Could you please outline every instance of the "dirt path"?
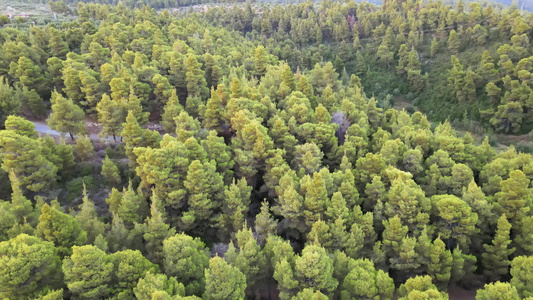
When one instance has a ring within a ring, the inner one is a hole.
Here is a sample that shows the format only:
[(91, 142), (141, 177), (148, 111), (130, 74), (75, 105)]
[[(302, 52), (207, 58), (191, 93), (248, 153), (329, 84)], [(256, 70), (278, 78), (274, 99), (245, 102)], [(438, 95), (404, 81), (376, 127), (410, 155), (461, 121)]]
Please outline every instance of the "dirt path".
[[(44, 135), (48, 134), (52, 136), (68, 136), (68, 134), (63, 134), (55, 130), (51, 129), (48, 125), (41, 121), (32, 121), (35, 126), (35, 130), (40, 133)], [(91, 140), (96, 141), (114, 141), (114, 140), (113, 136), (109, 136), (104, 138), (100, 138), (97, 133), (90, 133), (89, 137), (90, 137)], [(117, 139), (121, 138), (117, 136)]]

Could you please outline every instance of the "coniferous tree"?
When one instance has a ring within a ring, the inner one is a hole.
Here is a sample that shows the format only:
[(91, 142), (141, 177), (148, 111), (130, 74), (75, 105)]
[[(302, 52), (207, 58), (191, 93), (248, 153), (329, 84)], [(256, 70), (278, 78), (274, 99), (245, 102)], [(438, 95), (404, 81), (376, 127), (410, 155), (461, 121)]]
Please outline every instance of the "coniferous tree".
[(178, 98), (176, 89), (174, 89), (171, 94), (163, 109), (164, 111), (161, 117), (161, 123), (164, 130), (168, 133), (172, 133), (176, 131), (176, 123), (175, 118), (184, 110), (180, 103)]
[(507, 300), (519, 300), (520, 298), (516, 289), (516, 288), (509, 283), (505, 282), (496, 281), (496, 282), (485, 284), (484, 288), (477, 290), (476, 296), (476, 300), (494, 300), (498, 299)]
[(333, 263), (332, 259), (328, 257), (324, 248), (316, 245), (309, 245), (304, 248), (300, 257), (296, 258), (295, 263), (295, 276), (299, 283), (298, 286), (299, 289), (311, 288), (311, 289), (324, 291), (327, 294), (332, 293), (338, 285), (338, 281), (333, 276)]
[(493, 240), (492, 241), (492, 245), (483, 245), (486, 252), (482, 254), (482, 261), (486, 276), (492, 281), (497, 280), (507, 275), (509, 271), (510, 262), (509, 258), (514, 252), (516, 248), (508, 246), (511, 244), (510, 235), (511, 226), (504, 213), (498, 220), (498, 226)]
[(512, 286), (516, 287), (517, 290), (520, 297), (531, 297), (533, 294), (532, 280), (532, 276), (533, 256), (518, 256), (512, 260), (511, 265), (511, 275), (512, 277), (510, 282)]
[(105, 182), (110, 186), (114, 187), (118, 187), (121, 183), (121, 179), (119, 171), (117, 166), (110, 160), (108, 156), (106, 156), (102, 163), (102, 167), (101, 174), (104, 179)]
[(217, 218), (218, 227), (220, 228), (222, 232), (231, 233), (236, 232), (242, 229), (250, 203), (250, 196), (252, 189), (243, 178), (233, 182), (224, 192), (223, 202), (221, 206), (221, 214)]
[(58, 253), (62, 256), (66, 256), (70, 254), (73, 246), (80, 246), (86, 243), (87, 239), (87, 232), (83, 230), (78, 220), (71, 216), (62, 212), (54, 205), (51, 206), (45, 203), (41, 209), (41, 214), (39, 217), (39, 222), (36, 228), (36, 235), (47, 241), (53, 242), (57, 248)]
[(163, 255), (164, 259), (163, 263), (165, 272), (168, 276), (176, 277), (179, 282), (185, 285), (187, 295), (202, 295), (206, 286), (207, 275), (204, 279), (203, 270), (207, 268), (210, 264), (207, 250), (204, 243), (198, 238), (193, 238), (182, 233), (165, 239), (163, 243)]
[(219, 299), (243, 299), (245, 295), (246, 283), (246, 276), (236, 268), (230, 265), (220, 257), (216, 256), (209, 261), (209, 267), (205, 271), (206, 290), (203, 296), (204, 299), (212, 300)]
[(89, 199), (86, 189), (85, 184), (84, 186), (82, 203), (80, 206), (78, 214), (75, 217), (79, 223), (81, 227), (81, 229), (87, 232), (87, 244), (93, 244), (97, 236), (102, 236), (105, 232), (108, 226), (102, 221), (98, 218), (96, 210), (93, 201)]
[(111, 292), (111, 285), (113, 273), (113, 263), (111, 259), (106, 253), (92, 245), (87, 245), (79, 247), (75, 245), (72, 249), (72, 255), (64, 259), (62, 268), (65, 275), (65, 282), (70, 291), (74, 296), (82, 298), (100, 298), (109, 296)]
[(60, 132), (68, 132), (72, 140), (74, 140), (74, 134), (83, 134), (87, 131), (85, 128), (85, 114), (81, 108), (68, 99), (64, 97), (55, 90), (52, 94), (52, 112), (48, 121), (48, 126)]
[(158, 267), (150, 262), (143, 256), (139, 250), (124, 250), (109, 255), (109, 259), (114, 264), (113, 276), (113, 280), (111, 288), (112, 293), (118, 298), (131, 298), (134, 294), (133, 289), (137, 286), (139, 279), (145, 278), (145, 275), (152, 273), (157, 273)]
[(0, 285), (1, 289), (0, 296), (8, 298), (14, 298), (38, 297), (51, 288), (57, 288), (61, 286), (61, 276), (57, 276), (60, 272), (61, 262), (56, 249), (52, 242), (43, 241), (37, 237), (31, 236), (25, 234), (21, 234), (11, 240), (0, 242)]
[(83, 136), (79, 136), (76, 140), (76, 144), (74, 146), (74, 150), (76, 158), (80, 161), (86, 161), (91, 159), (96, 155), (93, 144), (90, 138), (86, 135), (81, 135)]
[(2, 168), (7, 172), (13, 172), (20, 182), (20, 185), (23, 190), (29, 190), (35, 192), (43, 192), (55, 185), (58, 168), (42, 154), (42, 148), (36, 140), (18, 134), (9, 130), (0, 131), (0, 146), (3, 154)]
[(135, 295), (136, 299), (143, 300), (150, 300), (155, 297), (159, 299), (164, 299), (172, 297), (181, 296), (185, 296), (185, 287), (180, 283), (173, 277), (168, 278), (165, 274), (158, 274), (146, 273), (144, 278), (139, 279), (138, 284), (134, 287), (133, 291)]
[(460, 39), (458, 34), (455, 30), (451, 30), (449, 35), (448, 42), (448, 47), (451, 53), (453, 54), (457, 54), (459, 50), (460, 46)]

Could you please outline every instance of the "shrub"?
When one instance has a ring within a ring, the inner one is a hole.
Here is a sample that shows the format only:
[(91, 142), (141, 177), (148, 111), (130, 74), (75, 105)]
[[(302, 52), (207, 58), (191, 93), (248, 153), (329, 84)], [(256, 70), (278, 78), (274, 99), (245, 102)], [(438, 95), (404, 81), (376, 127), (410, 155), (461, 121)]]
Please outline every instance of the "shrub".
[(93, 176), (89, 175), (87, 176), (79, 177), (75, 179), (74, 179), (67, 183), (67, 192), (66, 201), (70, 203), (71, 202), (76, 198), (81, 196), (83, 191), (83, 185), (84, 183), (88, 191), (89, 190), (94, 187), (94, 180)]

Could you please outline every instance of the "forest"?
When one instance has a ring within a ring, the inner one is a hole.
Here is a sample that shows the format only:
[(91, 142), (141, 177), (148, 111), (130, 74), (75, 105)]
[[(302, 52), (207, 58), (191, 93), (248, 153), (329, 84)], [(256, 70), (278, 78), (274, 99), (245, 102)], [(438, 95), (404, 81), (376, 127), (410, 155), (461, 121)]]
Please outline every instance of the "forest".
[[(380, 5), (355, 0), (289, 3), (142, 0), (81, 2), (68, 0), (48, 3), (50, 16), (0, 17), (0, 299), (128, 299), (151, 300), (184, 299), (280, 299), (284, 300), (359, 299), (456, 299), (452, 291), (467, 291), (477, 300), (504, 300), (533, 299), (533, 90), (533, 14), (523, 5), (506, 6), (485, 1), (386, 0)], [(503, 146), (497, 135), (521, 142)]]

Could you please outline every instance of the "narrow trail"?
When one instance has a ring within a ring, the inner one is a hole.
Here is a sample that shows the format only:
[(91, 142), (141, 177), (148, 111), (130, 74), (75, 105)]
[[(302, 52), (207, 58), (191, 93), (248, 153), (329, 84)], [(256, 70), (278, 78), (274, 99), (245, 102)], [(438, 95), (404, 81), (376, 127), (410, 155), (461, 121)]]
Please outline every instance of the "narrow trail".
[[(52, 129), (47, 125), (43, 122), (39, 122), (33, 121), (33, 123), (35, 126), (35, 130), (41, 134), (45, 135), (48, 134), (52, 136), (61, 136), (68, 137), (68, 134), (63, 134), (57, 131)], [(100, 138), (97, 134), (93, 133), (92, 132), (89, 136), (90, 139), (94, 141), (106, 141), (113, 142), (114, 140), (113, 136), (109, 136), (104, 138)], [(121, 139), (117, 136), (117, 141)]]

